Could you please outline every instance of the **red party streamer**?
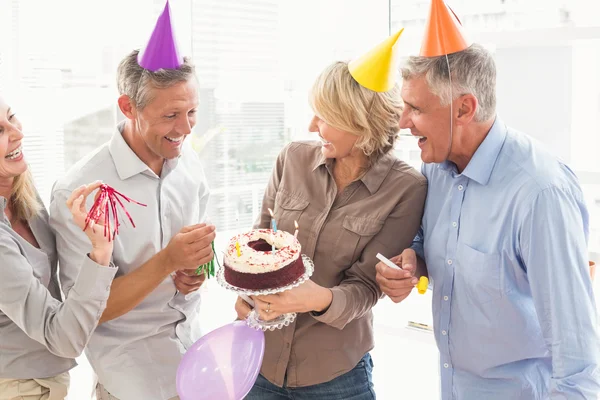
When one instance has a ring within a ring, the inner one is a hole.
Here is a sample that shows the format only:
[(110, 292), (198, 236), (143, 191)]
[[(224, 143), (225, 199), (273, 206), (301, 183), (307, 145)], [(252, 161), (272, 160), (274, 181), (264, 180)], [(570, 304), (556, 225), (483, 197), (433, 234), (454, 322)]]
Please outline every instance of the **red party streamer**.
[[(134, 203), (146, 208), (146, 205), (131, 199), (106, 184), (102, 184), (99, 188), (100, 191), (86, 218), (84, 230), (88, 228), (90, 222), (97, 223), (103, 215), (104, 217), (104, 235), (109, 237), (109, 241), (113, 240), (119, 232), (120, 222), (118, 212), (118, 205), (124, 212), (135, 229), (135, 224), (122, 201), (123, 200), (129, 203)], [(114, 222), (113, 229), (111, 232), (111, 218)]]

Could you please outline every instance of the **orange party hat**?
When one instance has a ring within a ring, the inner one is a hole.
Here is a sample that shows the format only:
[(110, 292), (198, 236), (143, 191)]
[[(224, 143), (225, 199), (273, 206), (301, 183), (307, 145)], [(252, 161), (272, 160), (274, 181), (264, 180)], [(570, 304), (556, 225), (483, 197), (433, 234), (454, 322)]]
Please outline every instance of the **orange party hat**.
[(435, 57), (450, 54), (464, 50), (469, 47), (472, 43), (467, 37), (460, 21), (456, 15), (449, 6), (447, 6), (443, 0), (432, 0), (429, 17), (426, 24), (425, 33), (421, 47), (420, 56), (427, 57)]

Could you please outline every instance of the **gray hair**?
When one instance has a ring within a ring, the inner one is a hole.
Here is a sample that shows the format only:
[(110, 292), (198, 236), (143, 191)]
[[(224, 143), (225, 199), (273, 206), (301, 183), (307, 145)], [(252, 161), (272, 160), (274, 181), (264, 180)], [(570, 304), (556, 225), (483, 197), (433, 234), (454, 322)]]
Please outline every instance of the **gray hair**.
[[(478, 44), (473, 44), (465, 50), (447, 55), (448, 59), (444, 56), (432, 57), (409, 57), (406, 66), (402, 68), (402, 79), (407, 80), (424, 75), (432, 93), (439, 97), (442, 105), (450, 104), (452, 95), (456, 98), (465, 94), (473, 94), (479, 102), (474, 118), (476, 122), (488, 121), (494, 117), (496, 106), (496, 69), (495, 62), (491, 54), (482, 46)], [(452, 88), (450, 88), (448, 76), (448, 63), (452, 72)]]
[(192, 79), (196, 79), (195, 69), (189, 58), (184, 57), (184, 63), (177, 69), (160, 69), (154, 72), (142, 68), (138, 63), (138, 58), (139, 50), (134, 50), (119, 63), (117, 73), (117, 86), (120, 94), (128, 96), (139, 110), (142, 110), (152, 99), (150, 95), (152, 88), (168, 88), (180, 82), (184, 82)]

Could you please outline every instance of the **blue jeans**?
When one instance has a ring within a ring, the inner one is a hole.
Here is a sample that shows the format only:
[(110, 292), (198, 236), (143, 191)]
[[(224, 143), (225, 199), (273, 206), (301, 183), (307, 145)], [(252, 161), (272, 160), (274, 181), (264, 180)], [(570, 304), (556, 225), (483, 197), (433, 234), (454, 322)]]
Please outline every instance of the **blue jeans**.
[(281, 388), (273, 384), (260, 374), (255, 384), (245, 399), (250, 400), (317, 400), (321, 399), (328, 400), (375, 400), (376, 397), (372, 381), (373, 362), (369, 353), (367, 353), (352, 370), (330, 381), (312, 386), (291, 388), (285, 386)]

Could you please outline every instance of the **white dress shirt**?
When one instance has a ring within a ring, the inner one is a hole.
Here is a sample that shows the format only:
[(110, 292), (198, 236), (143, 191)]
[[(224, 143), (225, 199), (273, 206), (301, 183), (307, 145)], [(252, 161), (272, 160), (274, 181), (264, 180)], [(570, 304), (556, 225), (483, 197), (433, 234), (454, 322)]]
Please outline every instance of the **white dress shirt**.
[[(54, 187), (50, 206), (51, 224), (57, 235), (61, 283), (65, 295), (69, 292), (77, 275), (82, 256), (89, 246), (80, 229), (75, 226), (65, 205), (65, 200), (70, 192), (84, 183), (100, 180), (132, 199), (148, 205), (144, 207), (131, 203), (124, 203), (136, 226), (132, 227), (124, 214), (120, 216), (123, 224), (114, 243), (113, 262), (118, 267), (117, 278), (135, 270), (168, 245), (169, 241), (185, 226), (196, 224), (205, 219), (209, 193), (202, 167), (196, 153), (186, 145), (180, 158), (165, 161), (161, 176), (157, 176), (131, 149), (122, 137), (123, 124), (120, 124), (111, 140), (73, 166), (63, 179), (59, 180)], [(132, 310), (122, 316), (100, 325), (91, 339), (86, 352), (100, 382), (112, 395), (124, 400), (163, 400), (176, 396), (176, 372), (183, 352), (200, 337), (198, 317), (200, 294), (195, 292), (186, 296), (178, 292), (171, 277), (167, 277), (157, 288)], [(89, 196), (88, 207), (92, 204), (93, 196)]]

